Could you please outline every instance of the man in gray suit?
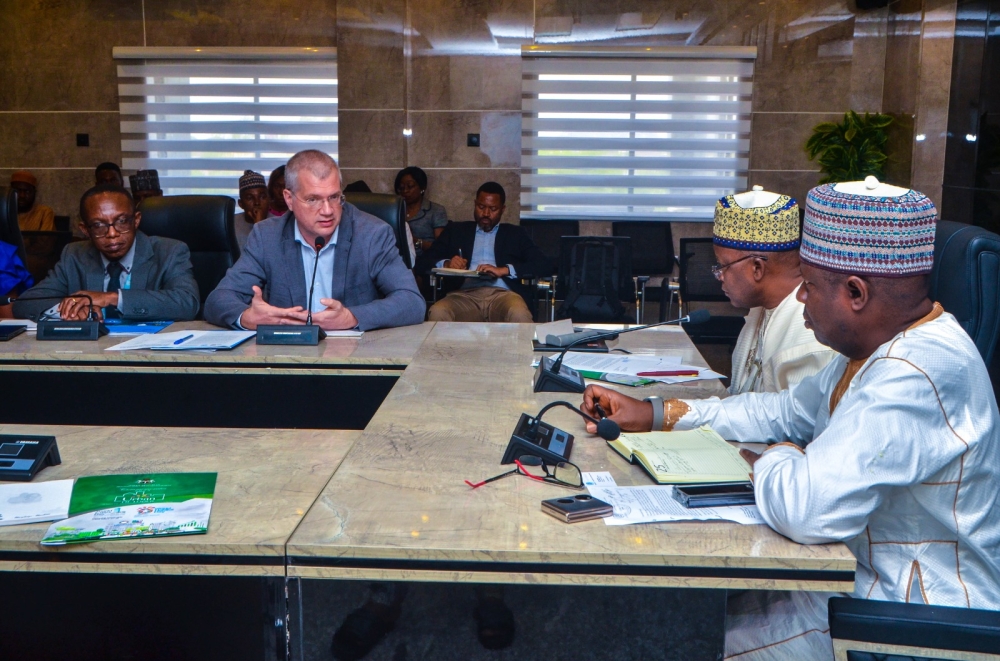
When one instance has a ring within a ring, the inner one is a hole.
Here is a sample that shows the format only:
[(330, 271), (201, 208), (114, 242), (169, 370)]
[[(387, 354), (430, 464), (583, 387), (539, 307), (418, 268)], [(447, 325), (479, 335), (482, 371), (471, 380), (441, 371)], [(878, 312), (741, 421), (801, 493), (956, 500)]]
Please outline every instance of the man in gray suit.
[[(142, 218), (129, 194), (122, 186), (105, 184), (91, 188), (81, 198), (79, 227), (90, 241), (68, 244), (55, 267), (44, 280), (21, 295), (21, 299), (13, 303), (14, 317), (35, 319), (54, 306), (62, 320), (84, 320), (88, 318), (90, 303), (84, 296), (90, 296), (100, 318), (124, 318), (134, 320), (192, 320), (197, 315), (199, 307), (199, 290), (194, 276), (188, 247), (182, 242), (167, 238), (147, 236), (138, 230)], [(53, 297), (48, 300), (26, 300), (44, 297)]]
[(341, 173), (335, 161), (322, 151), (308, 150), (296, 154), (286, 163), (284, 198), (290, 210), (283, 215), (254, 224), (242, 255), (206, 300), (205, 320), (220, 326), (251, 329), (263, 324), (302, 324), (306, 323), (310, 283), (316, 267), (315, 290), (312, 301), (312, 322), (325, 330), (359, 329), (364, 330), (422, 323), (426, 306), (411, 272), (403, 264), (390, 225), (344, 201)]

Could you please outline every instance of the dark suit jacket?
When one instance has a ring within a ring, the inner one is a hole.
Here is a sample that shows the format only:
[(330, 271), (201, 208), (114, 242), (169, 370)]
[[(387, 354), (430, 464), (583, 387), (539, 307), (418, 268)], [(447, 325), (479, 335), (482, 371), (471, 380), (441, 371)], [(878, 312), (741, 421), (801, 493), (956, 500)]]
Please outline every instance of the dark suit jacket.
[[(524, 229), (517, 225), (501, 223), (496, 227), (497, 235), (494, 248), (497, 266), (512, 265), (517, 277), (505, 279), (511, 289), (522, 296), (528, 305), (529, 309), (533, 309), (532, 293), (529, 288), (520, 284), (519, 278), (527, 276), (544, 276), (551, 275), (551, 267), (548, 259), (532, 241)], [(416, 272), (427, 274), (439, 261), (449, 259), (457, 255), (460, 248), (465, 259), (469, 259), (473, 252), (477, 224), (473, 221), (450, 222), (430, 248), (421, 255), (417, 262)], [(445, 278), (444, 291), (452, 291), (460, 287), (463, 281), (458, 278)]]
[[(130, 287), (123, 295), (123, 317), (138, 320), (190, 320), (196, 317), (200, 304), (199, 289), (193, 273), (189, 249), (185, 243), (164, 237), (149, 237), (137, 229), (131, 275)], [(22, 294), (22, 298), (49, 296), (62, 298), (78, 291), (104, 291), (105, 269), (99, 252), (90, 241), (72, 242), (64, 248), (59, 262), (44, 280)], [(15, 317), (36, 319), (43, 312), (58, 303), (58, 298), (37, 301), (19, 300), (12, 305)]]
[[(361, 330), (417, 324), (423, 321), (427, 305), (418, 290), (413, 275), (403, 264), (391, 226), (345, 202), (335, 249), (332, 296), (350, 309), (357, 319)], [(235, 327), (238, 318), (250, 306), (253, 285), (260, 285), (265, 300), (272, 305), (283, 308), (307, 305), (308, 294), (305, 283), (301, 247), (294, 239), (295, 219), (291, 211), (282, 216), (267, 219), (254, 225), (241, 256), (206, 300), (204, 317), (207, 321), (220, 326)]]

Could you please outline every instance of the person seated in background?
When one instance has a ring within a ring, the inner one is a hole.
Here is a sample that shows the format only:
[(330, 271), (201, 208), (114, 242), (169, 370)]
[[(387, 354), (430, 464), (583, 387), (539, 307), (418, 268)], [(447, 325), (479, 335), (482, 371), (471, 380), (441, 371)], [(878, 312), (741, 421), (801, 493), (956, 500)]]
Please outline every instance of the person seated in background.
[[(741, 451), (751, 466), (756, 502), (763, 519), (776, 531), (801, 544), (845, 543), (857, 559), (854, 597), (993, 610), (1000, 609), (1000, 511), (1000, 415), (985, 364), (974, 343), (953, 316), (929, 299), (929, 275), (933, 266), (936, 211), (932, 202), (916, 191), (881, 185), (878, 195), (861, 193), (865, 184), (858, 182), (817, 187), (808, 194), (801, 248), (803, 282), (798, 292), (807, 324), (822, 343), (840, 352), (821, 372), (780, 393), (749, 393), (722, 399), (670, 400), (661, 408), (594, 385), (584, 393), (583, 411), (594, 416), (598, 404), (627, 431), (686, 430), (708, 424), (726, 439), (771, 444), (762, 455)], [(827, 615), (828, 593), (751, 591), (729, 597), (725, 658), (755, 659), (833, 659)]]
[(163, 191), (161, 189), (157, 170), (152, 169), (150, 170), (140, 170), (129, 177), (132, 194), (132, 198), (137, 208), (141, 206), (141, 202), (146, 198), (163, 196)]
[(27, 171), (16, 171), (11, 175), (10, 187), (16, 191), (17, 198), (18, 220), (19, 228), (23, 231), (55, 231), (55, 213), (50, 207), (40, 204), (36, 204), (37, 180), (35, 176)]
[[(80, 229), (89, 241), (71, 243), (64, 249), (60, 260), (46, 278), (23, 294), (13, 305), (14, 317), (37, 319), (46, 313), (64, 320), (84, 320), (88, 318), (90, 302), (79, 295), (89, 296), (99, 317), (141, 320), (192, 320), (197, 315), (200, 301), (198, 286), (195, 280), (188, 247), (182, 242), (167, 238), (147, 236), (138, 230), (141, 218), (128, 192), (120, 186), (103, 185), (90, 188), (82, 197), (80, 203)], [(53, 297), (48, 300), (27, 300), (27, 298)], [(60, 298), (61, 302), (54, 306), (52, 301)]]
[(234, 227), (237, 240), (240, 250), (243, 250), (250, 233), (255, 224), (269, 217), (269, 201), (267, 187), (263, 175), (247, 169), (239, 179), (239, 198), (237, 203), (243, 211), (234, 217)]
[(796, 298), (802, 279), (799, 260), (800, 228), (799, 207), (791, 197), (755, 190), (751, 192), (723, 197), (716, 204), (713, 232), (713, 244), (717, 265), (711, 271), (722, 284), (722, 289), (736, 308), (751, 308), (735, 345), (729, 390), (730, 394), (780, 391), (819, 371), (836, 355), (831, 349), (817, 342), (812, 331), (804, 325), (803, 304)]
[(120, 187), (124, 187), (124, 179), (120, 168), (117, 164), (110, 162), (105, 162), (98, 165), (95, 170), (95, 185), (112, 185)]
[(286, 166), (283, 165), (276, 168), (270, 173), (267, 184), (269, 203), (269, 217), (279, 217), (283, 215), (289, 210), (284, 196), (285, 184), (285, 174)]
[(500, 223), (505, 207), (505, 190), (497, 182), (486, 182), (477, 190), (474, 206), (474, 221), (451, 222), (417, 261), (417, 273), (427, 273), (435, 267), (476, 270), (482, 277), (470, 277), (453, 284), (455, 278), (447, 278), (445, 284), (457, 288), (431, 306), (428, 317), (432, 321), (474, 321), (532, 323), (534, 318), (529, 306), (530, 290), (518, 283), (518, 275), (538, 275), (547, 269), (548, 260), (520, 226)]
[(270, 218), (256, 225), (239, 260), (230, 269), (205, 302), (205, 320), (224, 327), (255, 329), (261, 324), (302, 324), (306, 323), (309, 289), (316, 266), (315, 291), (312, 302), (312, 322), (326, 330), (355, 329), (365, 330), (422, 323), (426, 307), (411, 273), (402, 261), (391, 226), (345, 202), (340, 171), (335, 161), (322, 151), (308, 150), (296, 154), (286, 163), (284, 198), (290, 210), (279, 218)]
[(424, 171), (420, 167), (410, 166), (399, 171), (396, 176), (394, 186), (395, 193), (403, 198), (406, 205), (406, 218), (418, 255), (430, 247), (433, 242), (443, 231), (448, 222), (447, 212), (444, 207), (427, 199), (426, 194), (428, 180)]
[[(16, 247), (0, 240), (0, 293), (4, 298), (17, 296), (34, 284), (33, 279), (18, 254)], [(0, 302), (0, 319), (13, 317), (12, 305)]]

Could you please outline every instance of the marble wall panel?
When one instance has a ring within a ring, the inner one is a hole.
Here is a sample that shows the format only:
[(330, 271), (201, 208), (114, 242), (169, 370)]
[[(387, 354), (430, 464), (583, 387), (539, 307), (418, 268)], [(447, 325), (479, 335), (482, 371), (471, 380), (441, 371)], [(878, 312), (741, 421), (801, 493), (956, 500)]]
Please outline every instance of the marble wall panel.
[(473, 205), (476, 190), (486, 181), (495, 181), (504, 187), (506, 194), (506, 208), (502, 221), (518, 224), (520, 219), (520, 169), (484, 169), (462, 168), (460, 169), (426, 169), (433, 200), (446, 208), (450, 219), (461, 221), (473, 219)]
[[(345, 185), (360, 180), (365, 182), (371, 189), (375, 193), (389, 194), (394, 193), (393, 186), (395, 176), (398, 170), (394, 168), (380, 168), (372, 169), (344, 167), (342, 172)], [(430, 181), (427, 193), (431, 200), (435, 200), (434, 182)]]
[(752, 120), (750, 170), (817, 170), (816, 162), (809, 161), (804, 147), (806, 142), (812, 134), (812, 128), (823, 122), (840, 122), (843, 118), (843, 113), (754, 113)]
[[(0, 114), (0, 167), (22, 167), (27, 168), (52, 167), (92, 167), (104, 161), (121, 162), (119, 116), (118, 112), (19, 112)], [(76, 137), (78, 133), (89, 134), (90, 147), (76, 147)]]
[[(54, 209), (56, 215), (71, 216), (71, 228), (75, 228), (78, 218), (78, 210), (80, 198), (84, 192), (94, 185), (93, 167), (83, 168), (36, 168), (31, 170), (38, 180), (37, 203), (46, 205)], [(0, 180), (4, 186), (8, 185), (12, 173), (18, 168), (0, 168)]]
[(402, 132), (404, 124), (404, 113), (400, 110), (349, 110), (341, 109), (339, 113), (339, 160), (348, 168), (372, 168), (389, 167), (402, 168), (406, 162), (406, 140)]
[[(521, 143), (521, 112), (415, 112), (410, 112), (410, 124), (414, 133), (408, 140), (408, 163), (424, 167), (515, 168), (520, 167)], [(467, 147), (467, 136), (471, 133), (480, 134), (480, 147)]]
[(414, 56), (412, 64), (412, 82), (409, 89), (409, 107), (414, 110), (514, 110), (520, 112), (521, 104), (521, 56), (433, 56)]
[(112, 59), (112, 47), (142, 45), (142, 15), (141, 0), (68, 0), (57, 2), (50, 0), (10, 0), (3, 3), (0, 19), (0, 68), (3, 73), (0, 89), (0, 110), (118, 110), (116, 68)]
[(337, 33), (338, 51), (339, 105), (341, 109), (404, 109), (406, 86), (404, 55), (404, 31), (407, 0), (337, 0)]
[(251, 47), (274, 46), (279, 47), (302, 46), (325, 47), (336, 46), (337, 3), (327, 0), (155, 0), (145, 2), (146, 31), (146, 46), (228, 46)]

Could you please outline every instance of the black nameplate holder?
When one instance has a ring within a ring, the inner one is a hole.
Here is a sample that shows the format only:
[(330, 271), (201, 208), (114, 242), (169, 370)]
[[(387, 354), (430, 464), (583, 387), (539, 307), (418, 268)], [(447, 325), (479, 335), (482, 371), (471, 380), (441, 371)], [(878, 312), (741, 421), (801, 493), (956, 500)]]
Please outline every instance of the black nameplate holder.
[(317, 325), (306, 325), (302, 326), (288, 325), (258, 325), (255, 344), (262, 345), (300, 345), (313, 346), (318, 345), (319, 341), (326, 338), (326, 333)]
[(61, 464), (61, 460), (55, 436), (0, 435), (0, 480), (19, 481), (31, 481), (38, 472), (48, 466)]
[(41, 321), (37, 322), (36, 340), (41, 341), (95, 341), (108, 334), (108, 329), (102, 322), (89, 320), (87, 321)]

